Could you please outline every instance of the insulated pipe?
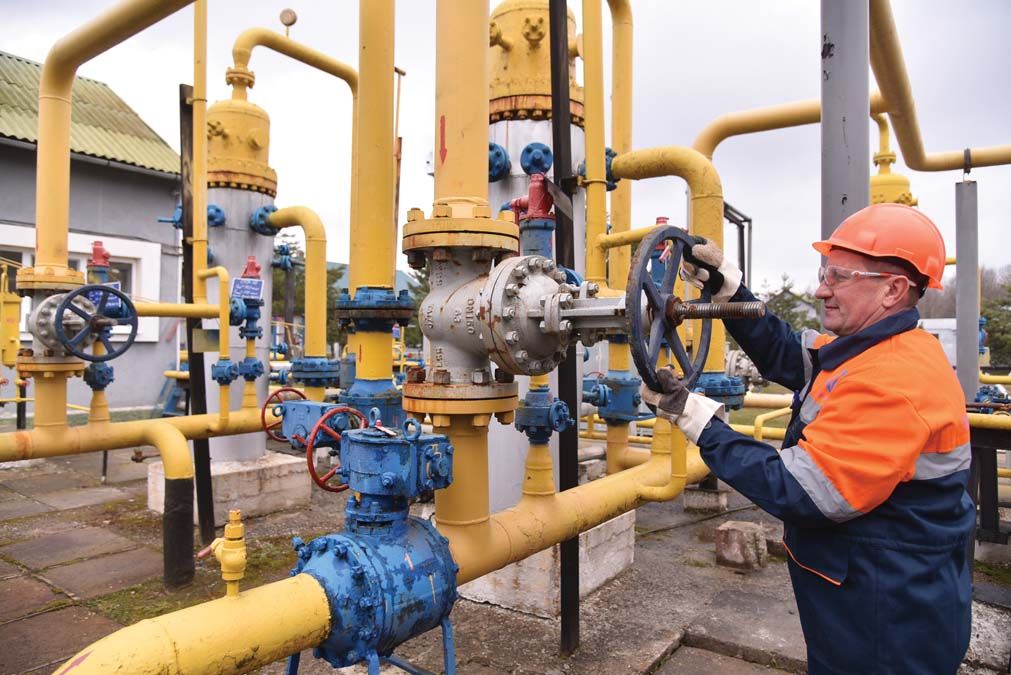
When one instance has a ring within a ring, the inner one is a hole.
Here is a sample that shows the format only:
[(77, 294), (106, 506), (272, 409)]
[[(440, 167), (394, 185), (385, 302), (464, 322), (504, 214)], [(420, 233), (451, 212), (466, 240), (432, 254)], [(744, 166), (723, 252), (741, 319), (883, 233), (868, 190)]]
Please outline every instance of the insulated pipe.
[[(603, 66), (601, 0), (582, 0), (583, 38), (585, 162), (586, 220), (586, 237), (588, 242), (594, 242), (601, 235), (606, 233), (607, 224), (604, 118)], [(585, 279), (602, 287), (607, 285), (605, 254), (603, 250), (587, 247)]]
[[(633, 151), (615, 157), (612, 163), (612, 171), (615, 177), (639, 180), (647, 178), (666, 176), (678, 176), (685, 180), (691, 193), (691, 232), (708, 238), (722, 248), (723, 238), (723, 195), (719, 175), (709, 159), (698, 151), (688, 148), (670, 146)], [(724, 372), (723, 346), (725, 342), (725, 330), (722, 321), (713, 321), (710, 347), (704, 368), (708, 372)]]
[[(249, 70), (249, 62), (253, 49), (257, 46), (262, 46), (340, 79), (346, 83), (352, 95), (352, 178), (350, 202), (350, 222), (357, 222), (357, 200), (359, 196), (357, 188), (358, 162), (357, 146), (358, 142), (358, 73), (354, 68), (323, 53), (302, 44), (286, 36), (264, 28), (250, 28), (237, 37), (232, 50), (234, 69), (241, 72), (252, 74)], [(247, 100), (247, 82), (241, 78), (234, 78), (232, 99)]]
[(161, 456), (164, 467), (164, 506), (162, 518), (163, 558), (163, 577), (165, 585), (170, 588), (178, 588), (192, 583), (195, 573), (195, 560), (193, 555), (194, 519), (194, 467), (187, 439), (177, 428), (163, 422), (158, 422), (144, 426), (141, 438), (143, 443), (154, 446)]
[[(327, 300), (326, 259), (326, 238), (324, 225), (318, 215), (308, 208), (295, 206), (281, 209), (271, 214), (267, 222), (275, 228), (302, 227), (306, 241), (305, 292), (306, 323), (305, 330), (305, 358), (326, 358), (326, 322)], [(305, 391), (310, 400), (324, 401), (325, 387), (306, 387)]]
[(330, 611), (326, 594), (318, 582), (308, 574), (299, 575), (140, 622), (122, 629), (86, 647), (56, 671), (57, 675), (105, 675), (126, 670), (132, 673), (244, 673), (321, 643), (330, 632)]
[(70, 164), (71, 89), (79, 66), (185, 6), (193, 0), (125, 0), (61, 39), (50, 50), (43, 65), (39, 85), (39, 109), (36, 198), (36, 268), (52, 268), (69, 277), (79, 277), (79, 273), (68, 274), (68, 240)]
[[(734, 136), (818, 123), (821, 121), (821, 103), (819, 99), (810, 99), (750, 110), (728, 113), (720, 116), (708, 123), (698, 135), (693, 144), (693, 148), (711, 159), (719, 143)], [(877, 92), (871, 92), (869, 110), (871, 114), (887, 112), (886, 100)]]
[(918, 124), (912, 91), (889, 0), (870, 0), (870, 63), (876, 80), (887, 102), (889, 117), (905, 163), (910, 169), (922, 171), (939, 171), (964, 169), (968, 167), (992, 166), (1011, 163), (1011, 145), (1005, 145), (927, 154), (924, 148)]

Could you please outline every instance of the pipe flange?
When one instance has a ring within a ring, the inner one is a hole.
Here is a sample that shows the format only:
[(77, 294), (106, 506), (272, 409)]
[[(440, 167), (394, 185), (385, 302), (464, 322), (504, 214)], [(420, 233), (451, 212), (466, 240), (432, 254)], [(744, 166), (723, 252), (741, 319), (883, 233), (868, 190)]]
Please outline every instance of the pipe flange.
[(493, 382), (481, 385), (467, 384), (445, 384), (423, 383), (404, 383), (403, 388), (403, 408), (405, 412), (421, 418), (426, 414), (431, 415), (436, 426), (447, 426), (449, 421), (436, 419), (443, 416), (472, 416), (476, 426), (486, 426), (492, 414), (503, 424), (513, 424), (518, 403), (518, 387), (516, 383)]
[(73, 290), (85, 284), (84, 273), (67, 267), (47, 267), (29, 267), (18, 269), (16, 277), (16, 287), (18, 291), (52, 290), (59, 291)]
[(495, 256), (519, 252), (519, 230), (515, 223), (491, 218), (491, 209), (486, 205), (459, 203), (454, 205), (435, 204), (431, 218), (426, 219), (421, 209), (409, 209), (408, 222), (404, 227), (403, 242), (403, 253), (415, 252), (430, 256), (435, 248), (468, 248), (487, 249)]
[(31, 355), (26, 355), (17, 357), (16, 366), (19, 377), (23, 378), (36, 377), (52, 377), (58, 375), (69, 377), (80, 377), (84, 374), (85, 365), (83, 361), (75, 358), (57, 357), (39, 357)]

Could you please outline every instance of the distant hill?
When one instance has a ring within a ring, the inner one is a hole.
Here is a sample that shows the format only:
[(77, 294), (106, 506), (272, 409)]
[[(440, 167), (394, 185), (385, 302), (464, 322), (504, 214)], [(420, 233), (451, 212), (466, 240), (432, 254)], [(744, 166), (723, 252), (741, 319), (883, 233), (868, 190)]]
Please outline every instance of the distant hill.
[[(340, 279), (334, 286), (340, 289), (348, 288), (349, 270), (349, 265), (345, 263), (335, 262), (327, 262), (327, 270), (338, 268), (344, 271)], [(410, 290), (409, 284), (412, 278), (411, 274), (401, 270), (397, 270), (395, 281), (395, 292), (399, 293), (402, 290)]]

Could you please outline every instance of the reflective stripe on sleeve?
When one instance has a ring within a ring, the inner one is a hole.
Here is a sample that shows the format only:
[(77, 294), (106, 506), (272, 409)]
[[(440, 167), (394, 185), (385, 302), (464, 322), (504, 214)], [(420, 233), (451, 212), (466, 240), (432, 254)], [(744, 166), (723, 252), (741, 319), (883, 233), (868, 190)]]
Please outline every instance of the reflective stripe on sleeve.
[(971, 461), (971, 450), (970, 443), (965, 443), (948, 452), (942, 452), (922, 453), (916, 461), (913, 480), (929, 480), (943, 477), (969, 468)]
[(820, 337), (820, 333), (812, 329), (805, 329), (801, 334), (802, 355), (804, 371), (804, 380), (809, 382), (812, 376), (813, 370), (813, 363), (810, 354), (808, 350), (814, 348), (816, 340)]
[(780, 455), (786, 469), (797, 481), (825, 517), (835, 522), (844, 522), (863, 514), (851, 506), (803, 448), (798, 445), (782, 449)]

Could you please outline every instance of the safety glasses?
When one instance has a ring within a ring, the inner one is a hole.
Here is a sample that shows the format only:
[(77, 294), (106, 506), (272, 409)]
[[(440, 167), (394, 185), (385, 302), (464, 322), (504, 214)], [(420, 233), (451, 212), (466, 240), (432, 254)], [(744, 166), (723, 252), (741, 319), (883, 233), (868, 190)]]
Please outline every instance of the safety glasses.
[(910, 286), (916, 288), (917, 284), (904, 275), (898, 274), (879, 272), (873, 272), (857, 270), (832, 265), (828, 265), (819, 268), (818, 276), (819, 282), (830, 288), (862, 278), (886, 278), (899, 277), (904, 278), (909, 282)]

